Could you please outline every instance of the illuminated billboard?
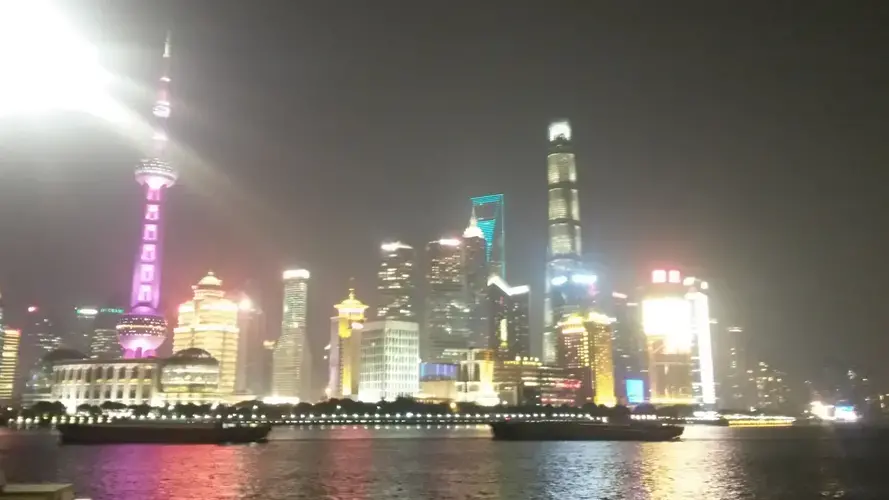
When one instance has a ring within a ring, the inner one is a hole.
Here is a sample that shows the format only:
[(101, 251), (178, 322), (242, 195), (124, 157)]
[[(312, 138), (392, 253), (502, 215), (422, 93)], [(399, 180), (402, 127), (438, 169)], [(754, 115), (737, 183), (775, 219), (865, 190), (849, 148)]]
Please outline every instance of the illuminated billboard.
[(640, 379), (626, 379), (625, 381), (627, 400), (629, 404), (636, 404), (645, 403), (644, 381)]
[(691, 352), (692, 344), (691, 313), (691, 304), (682, 297), (660, 297), (645, 299), (642, 304), (642, 313), (643, 331), (647, 337), (660, 337), (664, 339), (664, 354), (679, 354)]

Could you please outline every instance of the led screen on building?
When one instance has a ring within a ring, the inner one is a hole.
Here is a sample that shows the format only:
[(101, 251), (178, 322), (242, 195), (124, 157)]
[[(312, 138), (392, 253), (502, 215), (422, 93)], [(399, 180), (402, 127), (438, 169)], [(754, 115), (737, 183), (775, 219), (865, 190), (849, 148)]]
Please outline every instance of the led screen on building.
[(627, 400), (629, 404), (639, 404), (645, 402), (644, 382), (640, 379), (625, 379)]
[(664, 354), (671, 354), (690, 353), (692, 345), (691, 312), (690, 303), (682, 297), (661, 297), (645, 299), (642, 304), (643, 326), (644, 333), (648, 337), (660, 337), (664, 339)]

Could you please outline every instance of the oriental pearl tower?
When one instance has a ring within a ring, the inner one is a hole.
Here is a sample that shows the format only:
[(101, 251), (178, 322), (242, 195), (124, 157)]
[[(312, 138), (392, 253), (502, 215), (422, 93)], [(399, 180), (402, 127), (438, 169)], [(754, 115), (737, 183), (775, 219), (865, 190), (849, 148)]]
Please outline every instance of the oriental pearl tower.
[(163, 209), (164, 189), (171, 187), (177, 179), (177, 172), (167, 160), (167, 122), (171, 113), (169, 90), (171, 45), (168, 32), (163, 57), (163, 72), (160, 78), (157, 99), (153, 107), (154, 124), (153, 137), (153, 154), (139, 163), (135, 170), (135, 178), (144, 189), (145, 193), (140, 242), (137, 252), (132, 284), (129, 312), (122, 316), (117, 326), (118, 340), (124, 351), (124, 357), (129, 359), (155, 356), (157, 348), (166, 340), (167, 323), (159, 309), (162, 261), (163, 223), (166, 216)]

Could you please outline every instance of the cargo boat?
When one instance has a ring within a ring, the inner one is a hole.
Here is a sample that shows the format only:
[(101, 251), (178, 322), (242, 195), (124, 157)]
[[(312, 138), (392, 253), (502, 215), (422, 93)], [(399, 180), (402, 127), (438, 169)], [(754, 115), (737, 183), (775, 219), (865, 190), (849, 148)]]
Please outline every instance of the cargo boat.
[(94, 424), (61, 424), (56, 427), (61, 436), (61, 444), (125, 444), (129, 443), (210, 444), (265, 442), (271, 429), (270, 425), (224, 424), (220, 423), (188, 423), (125, 421), (121, 422)]
[(531, 422), (501, 421), (490, 423), (494, 440), (553, 440), (557, 441), (574, 440), (609, 441), (668, 441), (678, 439), (685, 430), (682, 426), (664, 424), (648, 423), (609, 424), (593, 422), (559, 421), (543, 421)]

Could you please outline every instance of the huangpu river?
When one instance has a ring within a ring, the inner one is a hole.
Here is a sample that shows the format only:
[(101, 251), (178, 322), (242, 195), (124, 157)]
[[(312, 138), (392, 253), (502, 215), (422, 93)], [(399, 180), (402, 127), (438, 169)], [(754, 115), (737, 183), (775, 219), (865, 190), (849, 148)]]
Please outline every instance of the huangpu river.
[(0, 430), (0, 464), (9, 482), (73, 482), (78, 495), (96, 500), (247, 499), (572, 499), (721, 500), (736, 499), (889, 499), (889, 447), (886, 441), (836, 439), (828, 428), (746, 428), (688, 427), (681, 441), (661, 443), (604, 442), (499, 442), (491, 440), (488, 429), (482, 426), (404, 427), (345, 426), (330, 428), (276, 427), (265, 445), (156, 445), (58, 446), (56, 436), (48, 431)]

